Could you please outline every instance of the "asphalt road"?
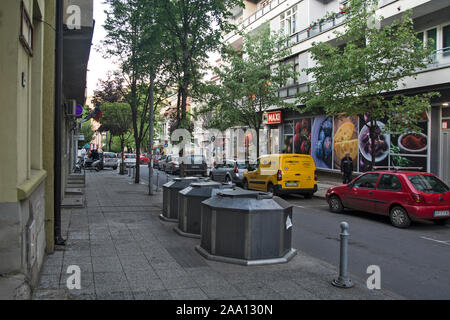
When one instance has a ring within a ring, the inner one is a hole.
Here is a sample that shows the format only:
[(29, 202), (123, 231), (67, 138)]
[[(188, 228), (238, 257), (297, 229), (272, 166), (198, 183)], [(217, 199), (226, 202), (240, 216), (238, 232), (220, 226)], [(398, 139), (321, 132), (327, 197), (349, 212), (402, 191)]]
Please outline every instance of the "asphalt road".
[[(324, 200), (316, 198), (306, 199), (300, 196), (283, 196), (283, 198), (294, 205), (293, 224), (293, 247), (334, 265), (339, 266), (339, 244), (340, 222), (345, 221), (349, 223), (349, 273), (363, 279), (368, 279), (367, 266), (376, 265), (381, 268), (381, 287), (392, 291), (409, 299), (450, 299), (450, 225), (440, 226), (427, 222), (413, 222), (409, 229), (399, 229), (391, 226), (388, 217), (381, 216), (355, 211), (346, 211), (342, 214), (329, 213), (328, 206)], [(141, 178), (148, 182), (148, 170), (147, 166), (141, 166)], [(166, 175), (160, 171), (160, 186), (166, 182)]]

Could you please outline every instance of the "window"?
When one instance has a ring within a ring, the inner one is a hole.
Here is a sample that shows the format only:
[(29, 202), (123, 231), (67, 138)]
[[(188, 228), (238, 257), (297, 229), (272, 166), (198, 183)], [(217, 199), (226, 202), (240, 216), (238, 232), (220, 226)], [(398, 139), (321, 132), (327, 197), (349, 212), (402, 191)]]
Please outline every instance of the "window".
[(297, 30), (297, 6), (295, 5), (280, 15), (280, 30), (283, 30), (284, 34), (289, 35), (294, 34)]
[(450, 54), (450, 25), (443, 27), (442, 31), (443, 33), (443, 42), (444, 54), (445, 56), (449, 56)]
[[(294, 72), (300, 73), (299, 72), (299, 57), (297, 54), (296, 56), (289, 58), (284, 61), (285, 64), (291, 64)], [(298, 82), (298, 79), (289, 78), (286, 83), (287, 87), (288, 86), (299, 83)]]
[(435, 177), (431, 175), (412, 175), (407, 177), (411, 183), (412, 183), (415, 189), (421, 192), (428, 193), (445, 193), (450, 191), (449, 187), (444, 183)]
[(377, 189), (382, 190), (399, 191), (403, 188), (402, 187), (401, 183), (397, 176), (390, 174), (383, 174), (378, 184)]
[[(437, 30), (438, 29), (434, 28), (427, 31), (427, 43), (432, 46), (432, 47), (435, 51), (437, 48)], [(431, 41), (432, 39), (432, 43), (431, 45)]]
[(374, 189), (376, 185), (377, 179), (378, 181), (379, 174), (375, 173), (369, 173), (364, 175), (363, 175), (354, 182), (352, 187), (357, 188)]

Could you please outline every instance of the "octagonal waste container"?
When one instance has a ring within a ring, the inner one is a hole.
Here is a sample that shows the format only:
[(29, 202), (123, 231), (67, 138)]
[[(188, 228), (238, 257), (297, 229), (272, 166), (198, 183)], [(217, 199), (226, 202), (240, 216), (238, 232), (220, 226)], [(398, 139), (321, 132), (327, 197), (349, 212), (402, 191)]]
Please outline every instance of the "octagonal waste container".
[(180, 191), (178, 195), (178, 226), (174, 228), (174, 231), (183, 236), (195, 238), (200, 238), (201, 224), (201, 202), (216, 194), (218, 190), (229, 188), (234, 188), (234, 185), (224, 184), (212, 181), (201, 181), (192, 183), (186, 188)]
[(199, 178), (195, 177), (185, 177), (183, 178), (175, 178), (163, 185), (163, 210), (159, 217), (165, 221), (174, 222), (178, 222), (178, 192), (183, 189), (189, 186), (193, 182), (199, 181)]
[(284, 200), (269, 193), (253, 191), (236, 188), (232, 190), (221, 190), (214, 196), (202, 202), (201, 211), (201, 244), (196, 246), (196, 250), (207, 259), (245, 265), (257, 265), (281, 263), (287, 262), (296, 254), (296, 250), (292, 248), (292, 210), (293, 206)]

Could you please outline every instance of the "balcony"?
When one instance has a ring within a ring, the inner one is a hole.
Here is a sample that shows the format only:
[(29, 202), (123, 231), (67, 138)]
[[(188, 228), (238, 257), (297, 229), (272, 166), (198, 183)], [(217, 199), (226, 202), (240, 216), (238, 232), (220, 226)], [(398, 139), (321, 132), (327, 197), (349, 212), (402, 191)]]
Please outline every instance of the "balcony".
[(426, 71), (434, 69), (446, 67), (450, 67), (450, 47), (446, 47), (435, 51), (431, 56), (432, 60), (432, 62), (428, 64), (426, 68), (418, 72), (425, 71)]

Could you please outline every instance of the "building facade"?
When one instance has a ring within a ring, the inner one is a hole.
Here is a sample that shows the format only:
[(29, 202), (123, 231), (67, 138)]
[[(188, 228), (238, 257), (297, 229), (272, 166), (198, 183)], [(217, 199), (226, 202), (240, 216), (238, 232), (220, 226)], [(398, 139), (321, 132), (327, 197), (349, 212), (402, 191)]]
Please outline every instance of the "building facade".
[[(412, 9), (415, 30), (425, 43), (430, 38), (434, 39), (435, 50), (432, 63), (418, 73), (416, 79), (406, 79), (404, 87), (398, 88), (398, 92), (409, 94), (437, 91), (441, 93), (441, 98), (433, 102), (431, 110), (423, 117), (423, 121), (419, 124), (422, 129), (421, 136), (421, 145), (413, 149), (405, 145), (409, 137), (385, 135), (387, 144), (386, 149), (376, 160), (376, 166), (404, 166), (420, 168), (424, 171), (433, 172), (449, 183), (450, 179), (449, 145), (450, 93), (450, 3), (446, 1), (416, 0), (380, 0), (377, 14), (385, 18), (381, 22), (381, 26), (389, 24), (407, 10)], [(309, 90), (309, 83), (314, 80), (313, 75), (308, 75), (302, 70), (313, 66), (314, 62), (309, 51), (313, 42), (329, 42), (336, 38), (333, 32), (344, 28), (344, 14), (341, 9), (347, 1), (334, 0), (264, 0), (262, 1), (245, 1), (245, 8), (234, 7), (232, 21), (246, 33), (256, 30), (264, 24), (268, 23), (272, 31), (283, 31), (290, 39), (292, 46), (292, 55), (289, 60), (301, 75), (280, 90), (279, 96), (290, 100), (296, 93)], [(284, 152), (303, 153), (312, 155), (318, 168), (325, 171), (338, 171), (341, 158), (348, 150), (357, 164), (357, 171), (362, 172), (368, 169), (371, 157), (365, 150), (362, 140), (367, 128), (361, 127), (358, 117), (343, 119), (336, 117), (315, 116), (284, 110), (274, 105), (267, 113), (263, 115), (266, 126), (262, 133), (266, 138), (261, 148), (269, 153)], [(242, 36), (234, 32), (225, 35), (225, 41), (238, 49), (242, 44)], [(347, 141), (339, 141), (342, 130), (352, 130), (351, 138)], [(330, 12), (336, 13), (332, 19), (321, 21)]]

